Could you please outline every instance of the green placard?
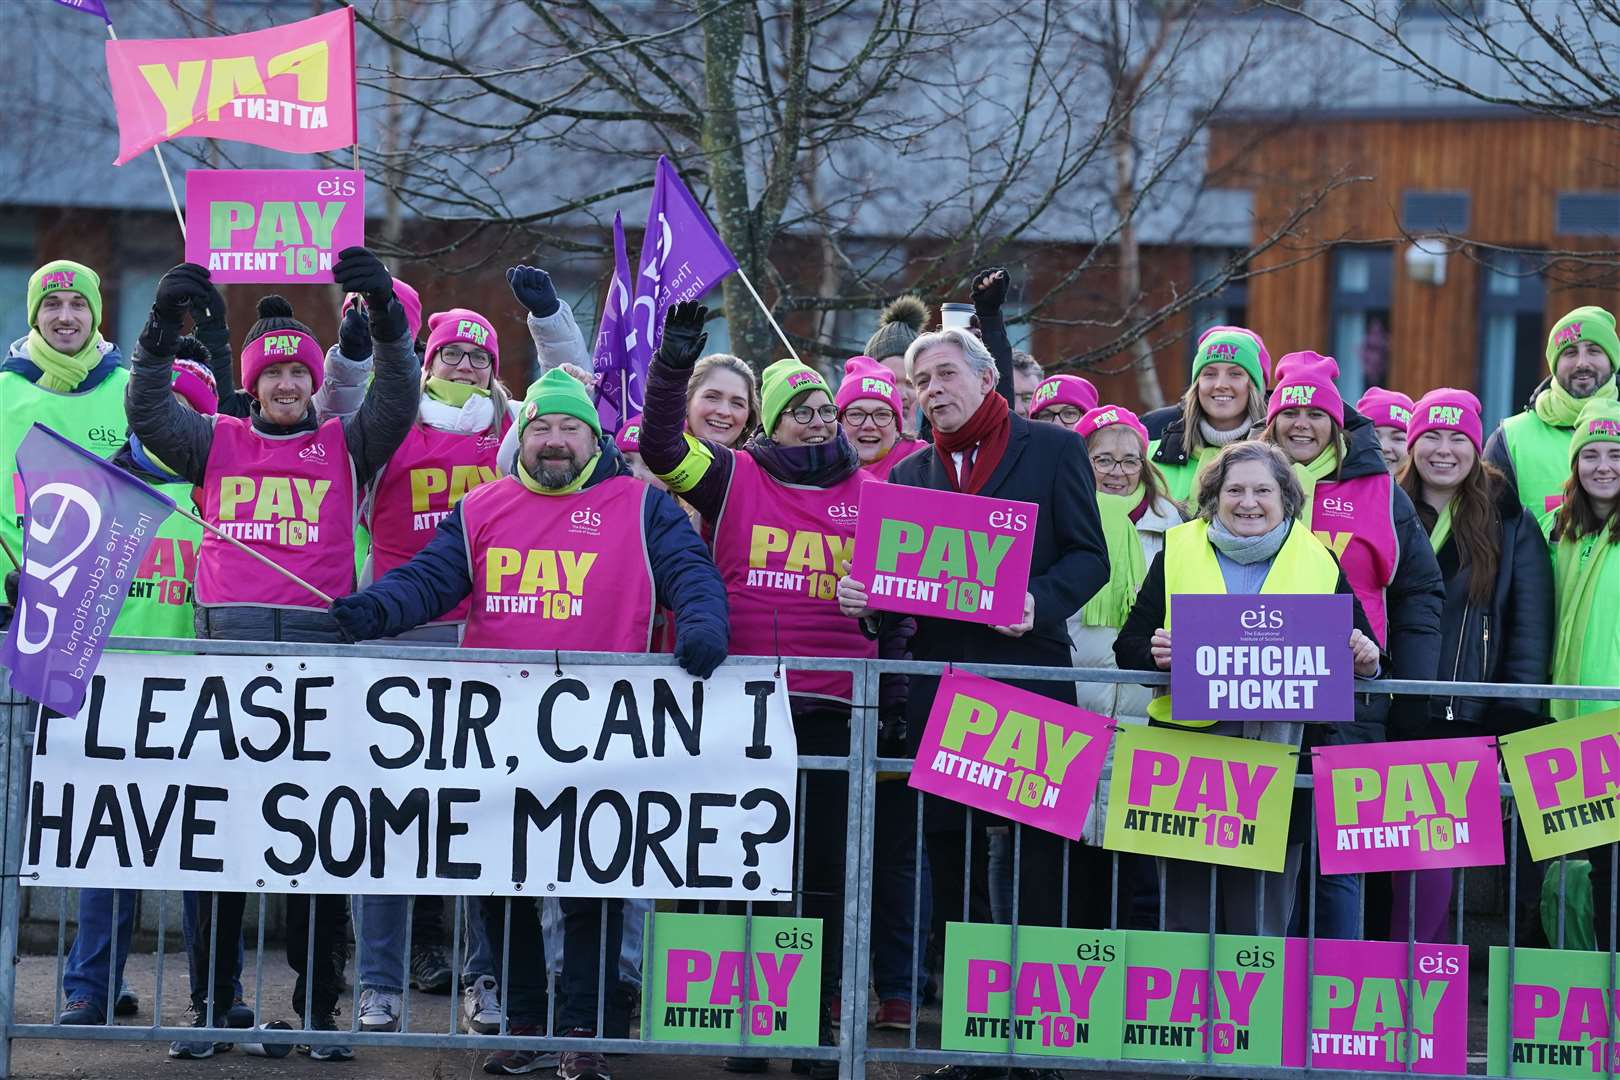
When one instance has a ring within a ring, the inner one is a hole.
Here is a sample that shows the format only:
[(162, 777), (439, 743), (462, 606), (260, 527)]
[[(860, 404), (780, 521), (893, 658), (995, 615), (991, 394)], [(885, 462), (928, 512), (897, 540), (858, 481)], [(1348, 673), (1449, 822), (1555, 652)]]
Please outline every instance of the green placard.
[(1126, 932), (1123, 1055), (1126, 1059), (1202, 1061), (1211, 1045), (1215, 1064), (1281, 1066), (1285, 956), (1284, 939), (1221, 935), (1215, 936), (1213, 993), (1208, 967), (1209, 941), (1202, 933)]
[(650, 912), (647, 916), (643, 955), (644, 991), (648, 998), (644, 1039), (672, 1042), (785, 1046), (815, 1046), (818, 1041), (822, 954), (821, 919), (754, 916), (745, 953), (745, 916)]
[(1002, 925), (948, 923), (946, 930), (941, 1041), (941, 1049), (1001, 1053), (1009, 1051), (1065, 1057), (1114, 1058), (1120, 1057), (1125, 943), (1125, 932), (1021, 926), (1018, 931), (1016, 976), (1011, 954), (1012, 928)]
[[(1487, 1071), (1493, 1075), (1507, 1075), (1510, 1067), (1507, 1058), (1511, 1051), (1511, 1073), (1514, 1077), (1585, 1080), (1620, 1074), (1620, 995), (1611, 985), (1608, 953), (1561, 950), (1519, 949), (1515, 952), (1512, 985), (1508, 981), (1508, 948), (1490, 948)], [(1509, 1005), (1512, 1009), (1511, 1031), (1509, 1027)]]
[(1533, 859), (1540, 861), (1620, 841), (1620, 708), (1583, 716), (1500, 737), (1498, 742)]
[(1293, 747), (1251, 739), (1216, 736), (1161, 728), (1126, 725), (1116, 735), (1113, 773), (1109, 791), (1104, 847), (1113, 850), (1277, 872), (1284, 868), (1297, 759)]

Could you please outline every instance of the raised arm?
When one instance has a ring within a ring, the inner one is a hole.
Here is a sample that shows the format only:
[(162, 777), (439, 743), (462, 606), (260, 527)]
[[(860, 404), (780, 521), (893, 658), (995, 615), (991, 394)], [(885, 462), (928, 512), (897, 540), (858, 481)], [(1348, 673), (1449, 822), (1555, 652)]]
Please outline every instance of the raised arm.
[(205, 268), (194, 264), (182, 264), (168, 271), (159, 283), (149, 320), (139, 337), (134, 355), (131, 379), (126, 390), (126, 411), (130, 428), (143, 447), (163, 461), (171, 470), (195, 485), (202, 484), (213, 437), (213, 421), (180, 404), (171, 391), (173, 363), (186, 310), (200, 310), (209, 303), (210, 293), (217, 298)]
[(420, 396), (420, 373), (404, 310), (393, 294), (392, 277), (379, 259), (365, 248), (351, 247), (342, 251), (333, 272), (340, 286), (350, 292), (359, 292), (366, 301), (373, 354), (374, 376), (357, 413), (343, 423), (346, 441), (359, 484), (365, 484), (376, 475), (407, 436), (418, 415)]
[(707, 335), (702, 329), (708, 309), (692, 301), (677, 304), (667, 313), (660, 345), (650, 364), (639, 451), (648, 467), (710, 522), (720, 514), (735, 461), (731, 450), (685, 433), (686, 390), (693, 368), (707, 341)]

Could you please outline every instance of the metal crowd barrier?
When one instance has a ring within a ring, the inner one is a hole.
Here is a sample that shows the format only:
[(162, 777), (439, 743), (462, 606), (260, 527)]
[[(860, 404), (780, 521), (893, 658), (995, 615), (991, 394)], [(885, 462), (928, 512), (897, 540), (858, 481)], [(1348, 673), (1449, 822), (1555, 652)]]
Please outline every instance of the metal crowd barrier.
[[(1201, 1057), (1175, 1061), (1068, 1058), (1014, 1052), (1011, 1033), (1007, 1053), (972, 1053), (919, 1046), (919, 1015), (924, 997), (919, 968), (930, 930), (923, 923), (924, 802), (916, 800), (913, 851), (918, 869), (912, 884), (911, 1015), (903, 1046), (872, 1046), (869, 1035), (875, 817), (878, 773), (909, 773), (910, 759), (879, 757), (877, 746), (878, 679), (885, 674), (940, 675), (941, 665), (916, 662), (778, 658), (788, 668), (850, 671), (854, 677), (852, 736), (848, 756), (800, 756), (797, 793), (802, 807), (809, 772), (845, 772), (849, 841), (844, 860), (843, 945), (839, 963), (842, 1023), (833, 1046), (761, 1046), (748, 1043), (748, 1024), (739, 1025), (738, 1044), (691, 1044), (663, 1041), (564, 1037), (555, 1028), (558, 977), (548, 969), (548, 1016), (543, 1038), (509, 1033), (506, 982), (510, 967), (510, 897), (506, 901), (500, 984), (500, 1034), (461, 1034), (458, 1006), (466, 897), (455, 898), (452, 921), (450, 1019), (447, 1031), (411, 1030), (410, 914), (407, 918), (400, 1032), (366, 1032), (358, 1030), (359, 974), (356, 969), (348, 1007), (350, 1029), (336, 1032), (179, 1026), (165, 1021), (163, 991), (169, 903), (159, 893), (155, 985), (151, 1024), (115, 1024), (111, 1008), (102, 1025), (59, 1025), (66, 942), (66, 905), (59, 902), (51, 1023), (19, 1023), (16, 978), (20, 949), (22, 826), (36, 707), (6, 687), (0, 700), (0, 791), (4, 794), (3, 874), (0, 878), (0, 1080), (12, 1076), (12, 1042), (19, 1039), (167, 1043), (175, 1040), (493, 1051), (503, 1049), (590, 1050), (618, 1055), (780, 1058), (836, 1062), (840, 1078), (863, 1080), (871, 1063), (932, 1070), (944, 1065), (985, 1066), (1039, 1076), (1052, 1070), (1174, 1076), (1294, 1077), (1298, 1069), (1217, 1062), (1210, 1039)], [(619, 667), (667, 664), (666, 656), (363, 645), (199, 641), (183, 643), (192, 655), (335, 656)], [(1620, 688), (1357, 680), (1358, 689), (1385, 695), (1620, 701)], [(956, 669), (1002, 680), (1165, 685), (1169, 675), (1134, 671), (962, 664)], [(1509, 980), (1517, 950), (1518, 855), (1522, 839), (1509, 786), (1500, 784), (1509, 826), (1506, 914)], [(266, 897), (260, 893), (254, 954), (242, 970), (244, 996), (261, 1022), (276, 1005), (264, 1000)], [(1608, 932), (1609, 1042), (1616, 1042), (1617, 936), (1620, 844), (1610, 846), (1610, 904), (1606, 913)], [(1306, 904), (1307, 943), (1316, 941), (1317, 860), (1314, 799), (1297, 893)], [(1021, 900), (1017, 871), (1025, 832), (1019, 823), (1007, 823), (1012, 874), (1009, 918), (1013, 967), (1017, 966)], [(1312, 1068), (1307, 1045), (1305, 1071), (1324, 1078), (1398, 1078), (1406, 1072)], [(602, 1031), (608, 965), (605, 922), (598, 951), (597, 1031)], [(1070, 880), (1070, 846), (1064, 842), (1059, 910), (1067, 927), (1070, 889), (1086, 887)], [(1120, 854), (1113, 851), (1109, 927), (1120, 928)], [(1466, 870), (1456, 872), (1455, 944), (1464, 940)], [(176, 652), (174, 640), (130, 638), (113, 641), (118, 648)], [(1208, 946), (1214, 960), (1218, 867), (1211, 865)], [(792, 914), (804, 914), (803, 859), (795, 857)], [(1408, 896), (1408, 974), (1415, 943), (1416, 880)], [(746, 953), (752, 936), (755, 902), (743, 902)], [(796, 851), (803, 852), (807, 815), (799, 813)], [(1470, 1074), (1512, 1079), (1516, 1073), (1484, 1074), (1470, 1053)], [(1564, 905), (1560, 902), (1556, 948), (1564, 948)], [(306, 969), (313, 970), (313, 895)], [(1158, 926), (1165, 927), (1165, 897), (1160, 886)], [(1296, 788), (1312, 787), (1307, 769), (1296, 778)], [(974, 861), (970, 847), (962, 859), (970, 880)], [(112, 938), (116, 943), (119, 899), (115, 892)], [(361, 935), (360, 905), (354, 905), (356, 943)], [(1591, 1075), (1613, 1078), (1614, 1061)], [(109, 963), (108, 1003), (117, 991)], [(313, 978), (306, 992), (305, 1015), (309, 1015)], [(971, 911), (964, 881), (963, 918)], [(1566, 859), (1559, 858), (1560, 896)], [(1361, 893), (1363, 927), (1367, 896)], [(963, 808), (971, 827), (973, 809)]]

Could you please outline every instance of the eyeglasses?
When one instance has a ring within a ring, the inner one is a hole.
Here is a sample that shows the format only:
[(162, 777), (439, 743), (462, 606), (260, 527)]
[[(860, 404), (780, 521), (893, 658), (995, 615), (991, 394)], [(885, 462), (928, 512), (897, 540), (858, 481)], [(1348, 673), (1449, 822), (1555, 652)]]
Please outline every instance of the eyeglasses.
[(892, 410), (884, 409), (869, 411), (850, 409), (843, 414), (843, 419), (850, 427), (858, 428), (870, 421), (874, 426), (880, 429), (886, 429), (895, 423), (895, 416)]
[(838, 419), (838, 410), (835, 404), (828, 404), (818, 407), (804, 405), (788, 410), (787, 414), (797, 423), (803, 425), (809, 424), (817, 417), (827, 424), (835, 423)]
[(493, 359), (489, 353), (481, 349), (459, 349), (451, 347), (443, 347), (436, 352), (435, 359), (451, 367), (460, 367), (464, 360), (474, 370), (488, 369), (491, 365)]
[(1064, 426), (1072, 428), (1078, 423), (1084, 414), (1082, 410), (1074, 406), (1062, 406), (1041, 410), (1037, 420), (1061, 422)]
[(1116, 472), (1128, 473), (1140, 470), (1143, 465), (1143, 459), (1138, 456), (1129, 456), (1122, 458), (1116, 458), (1110, 455), (1100, 454), (1091, 457), (1091, 461), (1095, 469), (1100, 472)]

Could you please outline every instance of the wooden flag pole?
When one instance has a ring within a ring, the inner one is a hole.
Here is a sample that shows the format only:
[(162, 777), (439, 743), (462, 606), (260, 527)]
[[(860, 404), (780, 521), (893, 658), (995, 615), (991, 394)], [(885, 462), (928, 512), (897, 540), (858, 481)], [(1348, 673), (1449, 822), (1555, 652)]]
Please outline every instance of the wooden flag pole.
[(330, 606), (334, 602), (333, 598), (295, 574), (234, 538), (200, 517), (176, 505), (175, 511), (258, 561), (298, 585)]
[(16, 569), (20, 571), (21, 568), (20, 561), (10, 547), (8, 542), (0, 535), (0, 547)]
[[(186, 241), (186, 225), (166, 163), (159, 146), (154, 145), (153, 150), (182, 235), (182, 242)], [(113, 40), (118, 40), (114, 29), (109, 20), (106, 24), (108, 36)]]
[(736, 272), (764, 314), (766, 318), (794, 360), (800, 360), (799, 356), (778, 324), (742, 268), (738, 266)]

